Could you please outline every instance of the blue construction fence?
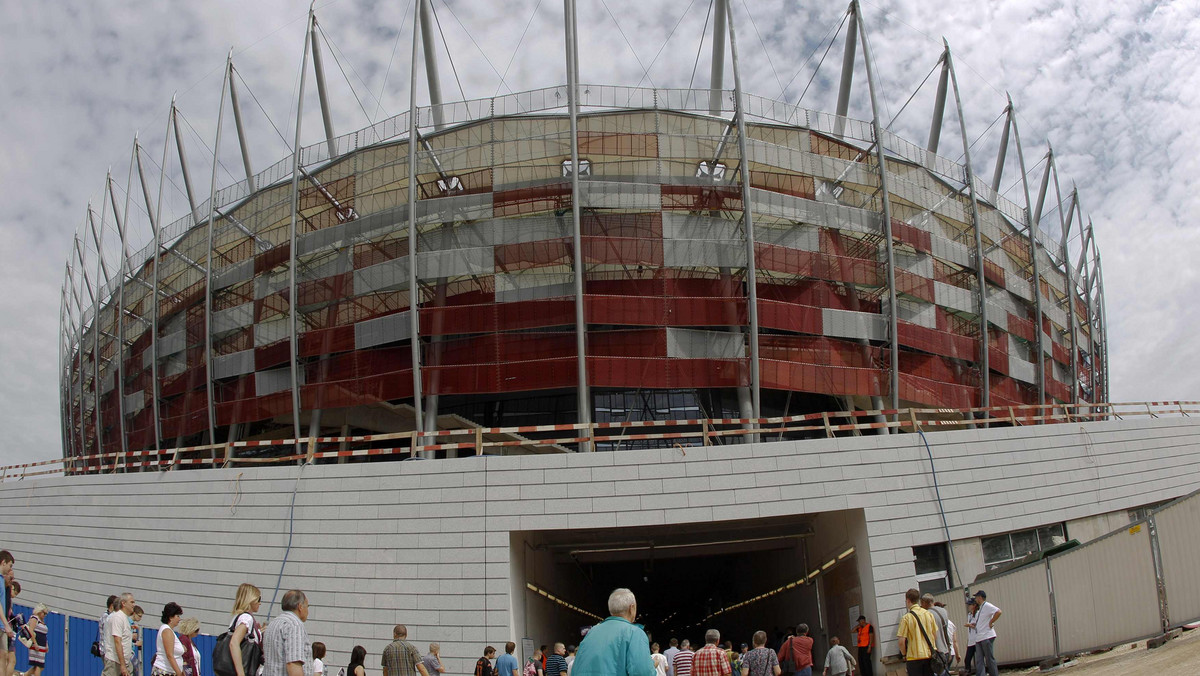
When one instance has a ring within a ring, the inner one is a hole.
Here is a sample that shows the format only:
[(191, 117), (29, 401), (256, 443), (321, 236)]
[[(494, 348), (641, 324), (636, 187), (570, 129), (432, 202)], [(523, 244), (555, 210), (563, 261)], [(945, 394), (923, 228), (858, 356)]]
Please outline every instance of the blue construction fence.
[[(92, 654), (92, 644), (99, 639), (99, 620), (67, 616), (51, 612), (46, 618), (48, 649), (43, 676), (100, 676), (103, 666), (103, 659)], [(157, 637), (157, 627), (141, 627), (143, 649), (139, 653), (141, 668), (139, 676), (151, 676)], [(214, 676), (211, 664), (211, 657), (216, 641), (216, 636), (200, 635), (193, 641), (200, 654), (201, 676)], [(16, 669), (23, 672), (29, 669), (29, 651), (19, 642), (15, 642), (16, 660)], [(32, 608), (14, 604), (13, 609), (27, 619), (31, 615)]]

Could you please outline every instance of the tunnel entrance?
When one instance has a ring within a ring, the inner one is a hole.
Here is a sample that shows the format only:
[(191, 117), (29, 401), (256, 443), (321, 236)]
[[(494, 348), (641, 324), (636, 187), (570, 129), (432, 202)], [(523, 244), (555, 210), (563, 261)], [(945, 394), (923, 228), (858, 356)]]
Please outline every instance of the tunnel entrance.
[(533, 645), (578, 644), (587, 630), (607, 616), (606, 598), (614, 588), (629, 587), (638, 599), (639, 620), (653, 641), (666, 650), (670, 638), (686, 639), (699, 648), (707, 628), (719, 629), (723, 641), (750, 644), (754, 631), (767, 631), (768, 645), (777, 646), (790, 627), (806, 622), (815, 641), (814, 657), (819, 665), (832, 635), (849, 642), (849, 629), (862, 607), (863, 595), (855, 541), (865, 542), (862, 510), (834, 512), (737, 521), (614, 528), (515, 532), (511, 533), (512, 625), (516, 633)]

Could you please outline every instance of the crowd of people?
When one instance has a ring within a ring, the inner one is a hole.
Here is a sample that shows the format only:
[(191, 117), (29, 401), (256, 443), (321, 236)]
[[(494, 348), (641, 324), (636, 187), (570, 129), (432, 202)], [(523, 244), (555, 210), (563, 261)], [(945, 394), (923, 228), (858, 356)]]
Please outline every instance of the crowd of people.
[[(907, 676), (946, 676), (956, 669), (960, 661), (958, 629), (949, 618), (947, 609), (930, 594), (922, 594), (916, 589), (908, 589), (905, 596), (907, 610), (901, 617), (897, 632), (900, 654), (904, 658)], [(1003, 611), (987, 601), (986, 591), (978, 590), (967, 602), (966, 651), (962, 658), (961, 673), (979, 676), (999, 676), (993, 648), (997, 635), (994, 626)]]
[[(635, 595), (629, 589), (616, 589), (607, 600), (610, 616), (589, 630), (578, 647), (560, 642), (535, 650), (522, 667), (515, 655), (516, 643), (506, 642), (502, 656), (489, 644), (475, 663), (474, 676), (783, 676), (813, 676), (813, 640), (805, 623), (769, 646), (767, 632), (757, 631), (737, 649), (714, 628), (705, 632), (704, 645), (695, 650), (688, 639), (671, 638), (665, 651), (650, 641), (642, 627), (634, 623), (638, 613)], [(325, 664), (326, 648), (322, 642), (310, 642), (305, 626), (310, 611), (306, 593), (295, 588), (284, 593), (280, 613), (264, 627), (257, 621), (262, 595), (258, 587), (245, 582), (237, 588), (226, 632), (219, 638), (212, 656), (215, 676), (367, 676), (367, 649), (354, 645), (348, 666), (335, 672)], [(908, 676), (948, 676), (959, 664), (958, 631), (941, 602), (910, 588), (896, 634)], [(41, 676), (48, 652), (46, 604), (35, 604), (28, 619), (13, 613), (13, 599), (22, 589), (14, 577), (15, 558), (8, 550), (0, 552), (0, 676)], [(131, 593), (109, 596), (91, 652), (103, 660), (102, 676), (138, 676), (143, 652), (140, 626), (144, 613)], [(176, 602), (168, 602), (162, 609), (154, 646), (152, 676), (200, 676), (203, 659), (194, 642), (201, 624)], [(967, 602), (966, 645), (962, 673), (980, 676), (998, 676), (994, 650), (995, 624), (1002, 614), (981, 589)], [(407, 626), (398, 623), (381, 657), (382, 676), (442, 676), (445, 672), (438, 643), (431, 643), (425, 656), (407, 639)], [(861, 615), (853, 629), (854, 654), (831, 636), (821, 676), (872, 676), (875, 628)], [(14, 640), (29, 648), (29, 671), (16, 673)]]
[[(0, 676), (40, 676), (44, 668), (48, 649), (48, 628), (44, 621), (50, 610), (43, 602), (34, 605), (28, 619), (13, 611), (13, 600), (21, 593), (21, 585), (15, 578), (14, 568), (15, 560), (9, 550), (0, 550), (0, 577), (4, 581), (0, 588)], [(16, 671), (16, 654), (15, 645), (18, 641), (29, 650), (29, 669), (23, 673)]]
[[(283, 594), (280, 605), (281, 612), (264, 627), (256, 617), (261, 605), (261, 591), (253, 584), (243, 583), (237, 589), (226, 631), (219, 639), (211, 658), (215, 676), (366, 676), (366, 649), (360, 645), (352, 648), (349, 665), (334, 672), (325, 664), (326, 648), (322, 642), (310, 642), (305, 626), (309, 613), (308, 598), (302, 590), (292, 589)], [(110, 597), (107, 610), (100, 620), (99, 636), (93, 651), (105, 661), (101, 676), (136, 676), (139, 668), (138, 622), (143, 612), (130, 592)], [(164, 606), (154, 648), (153, 676), (197, 676), (201, 673), (202, 657), (193, 640), (199, 634), (199, 622), (194, 618), (183, 618), (184, 610), (178, 603), (170, 602)], [(408, 640), (405, 625), (395, 625), (393, 633), (394, 640), (384, 649), (381, 664), (384, 676), (438, 676), (445, 671), (438, 644), (431, 644), (429, 654), (423, 656)]]
[[(722, 643), (720, 630), (710, 629), (705, 632), (704, 646), (694, 649), (689, 639), (670, 638), (666, 651), (657, 643), (648, 644), (643, 628), (633, 623), (637, 616), (636, 598), (629, 589), (616, 589), (610, 596), (608, 602), (609, 617), (589, 630), (576, 651), (568, 649), (576, 657), (565, 663), (548, 661), (539, 669), (540, 650), (531, 658), (532, 666), (523, 674), (503, 672), (495, 676), (782, 676), (785, 672), (794, 676), (812, 676), (814, 670), (813, 653), (814, 641), (806, 624), (797, 625), (794, 631), (768, 647), (768, 632), (760, 630), (753, 633), (750, 644), (743, 643), (736, 650), (731, 640)], [(872, 676), (870, 656), (875, 640), (874, 629), (861, 617), (855, 631), (855, 645), (859, 648), (857, 657), (842, 645), (838, 637), (831, 637), (822, 670), (823, 676), (850, 676), (862, 663), (868, 676)], [(555, 645), (556, 653), (563, 649), (560, 643)]]

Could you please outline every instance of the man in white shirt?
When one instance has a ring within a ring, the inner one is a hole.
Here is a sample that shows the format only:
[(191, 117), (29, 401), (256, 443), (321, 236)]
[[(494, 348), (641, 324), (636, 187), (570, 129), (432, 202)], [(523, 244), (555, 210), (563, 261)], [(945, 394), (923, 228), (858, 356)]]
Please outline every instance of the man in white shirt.
[(994, 629), (994, 624), (1000, 618), (1002, 611), (994, 605), (986, 601), (987, 596), (984, 591), (980, 590), (974, 594), (974, 599), (978, 608), (974, 624), (974, 628), (976, 636), (975, 647), (976, 672), (977, 676), (998, 676), (998, 669), (994, 653), (994, 641), (997, 635)]
[(127, 592), (121, 595), (119, 609), (106, 617), (104, 630), (105, 642), (105, 662), (101, 676), (132, 676), (130, 666), (133, 653), (133, 636), (130, 618), (135, 604), (134, 596)]

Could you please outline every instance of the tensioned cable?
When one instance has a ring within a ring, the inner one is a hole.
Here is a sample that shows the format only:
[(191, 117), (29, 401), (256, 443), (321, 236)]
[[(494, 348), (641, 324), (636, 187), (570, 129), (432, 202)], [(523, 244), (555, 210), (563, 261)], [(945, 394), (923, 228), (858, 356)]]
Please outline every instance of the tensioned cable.
[(962, 153), (958, 156), (954, 162), (957, 163), (965, 158), (966, 152), (975, 146), (1005, 114), (1005, 112), (1001, 112), (988, 126), (983, 132), (974, 139)]
[(655, 55), (649, 66), (646, 74), (636, 83), (635, 88), (641, 85), (642, 81), (648, 78), (648, 73), (654, 66), (669, 42), (695, 2), (695, 0), (690, 0), (688, 5), (681, 14), (679, 19), (669, 33), (663, 44)]
[(1047, 156), (1043, 156), (1043, 158), (1027, 170), (1023, 177), (1018, 178), (1005, 190), (1000, 194), (1006, 195), (1014, 189), (1018, 185), (1022, 183), (1023, 178), (1028, 178), (1039, 167), (1046, 161)]
[(693, 87), (695, 77), (698, 67), (699, 59), (703, 49), (704, 40), (707, 34), (708, 23), (713, 13), (712, 9), (714, 0), (710, 0), (709, 8), (706, 14), (706, 18), (699, 43), (692, 73), (689, 83), (688, 90)]
[[(338, 56), (340, 51), (334, 44), (324, 31), (319, 23), (315, 24), (321, 37), (325, 39), (327, 45), (329, 45), (331, 54), (340, 71), (351, 90), (354, 97), (369, 124), (373, 122), (372, 118), (365, 108), (352, 82), (348, 76)], [(351, 71), (358, 75), (351, 63)], [(366, 88), (366, 83), (359, 77), (361, 83)], [(370, 95), (369, 89), (367, 94)]]
[[(500, 75), (501, 82), (498, 86), (493, 96), (499, 95), (501, 86), (508, 86), (504, 79), (510, 69), (512, 64), (535, 17), (540, 6), (542, 0), (538, 0), (532, 12), (507, 64), (503, 74)], [(514, 91), (509, 86), (510, 92)]]
[(453, 56), (450, 51), (449, 44), (445, 37), (436, 9), (436, 5), (431, 2), (430, 5), (434, 19), (436, 24), (452, 70), (454, 77), (460, 91), (461, 100), (465, 101), (467, 98), (459, 76)]
[[(842, 28), (848, 15), (843, 16), (841, 23), (837, 26), (837, 30), (831, 36), (824, 52), (814, 71), (801, 94), (796, 101), (797, 106), (801, 102), (817, 76), (824, 61), (830, 52), (838, 34), (840, 34)], [(801, 67), (801, 71), (811, 59), (811, 54), (809, 58)], [(800, 70), (798, 70), (797, 75), (799, 74)], [(849, 35), (846, 39), (850, 39)], [(790, 86), (790, 81), (787, 86)], [(783, 96), (783, 91), (780, 95)]]
[(892, 125), (904, 111), (923, 87), (928, 80), (937, 69), (941, 62), (940, 58), (934, 65), (925, 77), (903, 105), (891, 119), (885, 127), (885, 129), (890, 129)]
[[(875, 73), (881, 76), (876, 78), (880, 91), (880, 98), (889, 117), (892, 117), (888, 103), (888, 97), (884, 88), (884, 84), (882, 78), (882, 71), (879, 67), (874, 50), (871, 50), (871, 60), (874, 65)], [(860, 37), (864, 43), (868, 43), (863, 48), (869, 47), (869, 36), (864, 28)], [(863, 21), (860, 15), (859, 21)]]
[(782, 86), (781, 79), (779, 76), (764, 40), (757, 26), (752, 13), (746, 1), (747, 0), (741, 0), (751, 24), (754, 30), (774, 76), (778, 84)]
[(650, 82), (651, 87), (656, 87), (653, 80), (649, 75), (649, 71), (642, 62), (619, 22), (607, 4), (606, 0), (601, 0), (602, 5), (617, 28), (627, 47), (639, 65), (643, 70), (643, 77)]
[(284, 135), (278, 128), (269, 114), (255, 95), (252, 89), (235, 67), (234, 72), (242, 83), (246, 90), (251, 96), (252, 100), (254, 101), (285, 145), (290, 153), (293, 151), (290, 143)]
[[(349, 86), (350, 86), (357, 100), (358, 96), (350, 79), (346, 74), (341, 62), (337, 59), (339, 54), (348, 63), (352, 73), (356, 76), (362, 86), (367, 92), (368, 96), (374, 97), (370, 90), (369, 86), (358, 72), (349, 58), (324, 31), (320, 23), (316, 23), (316, 27), (331, 49), (331, 52)], [(360, 108), (363, 108), (360, 100)]]
[[(810, 63), (812, 58), (820, 48), (821, 44), (832, 35), (836, 39), (836, 34), (840, 32), (841, 28), (845, 23), (848, 13), (844, 12), (839, 21), (829, 29), (789, 81), (781, 90), (777, 97), (782, 100), (787, 101), (784, 97), (786, 90), (795, 80), (806, 66)], [(818, 72), (820, 67), (833, 44), (833, 39), (831, 39), (820, 62), (804, 91), (806, 92)], [(803, 99), (803, 92), (800, 98)]]
[(198, 132), (181, 112), (177, 110), (176, 113), (179, 118), (183, 120), (185, 124), (195, 137), (197, 141), (214, 159), (221, 168), (235, 184), (238, 180), (235, 175), (221, 162), (212, 148), (208, 147), (201, 136)]
[(402, 17), (402, 22), (398, 31), (384, 76), (379, 96), (375, 97), (377, 104), (375, 112), (376, 117), (382, 109), (382, 98), (386, 90), (387, 83), (397, 50), (400, 43), (400, 39), (404, 33), (404, 27), (407, 21), (408, 16), (412, 13), (412, 2), (410, 2), (405, 13)]
[(514, 91), (504, 79), (503, 75), (499, 71), (494, 64), (475, 39), (469, 30), (453, 10), (453, 9), (447, 2), (446, 7), (451, 15), (467, 35), (470, 40), (477, 50), (500, 80), (497, 90), (498, 93), (500, 87), (508, 88), (510, 92)]

